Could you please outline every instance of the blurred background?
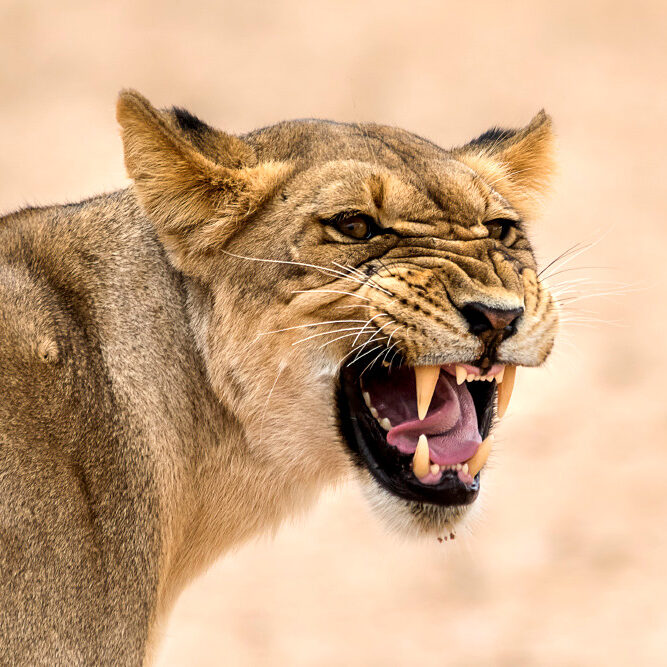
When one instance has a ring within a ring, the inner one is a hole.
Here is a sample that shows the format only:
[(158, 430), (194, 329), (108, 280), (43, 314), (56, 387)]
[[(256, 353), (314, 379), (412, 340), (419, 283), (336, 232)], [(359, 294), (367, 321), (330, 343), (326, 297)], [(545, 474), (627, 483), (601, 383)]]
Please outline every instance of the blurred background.
[(667, 432), (665, 339), (667, 256), (665, 126), (667, 119), (666, 56), (667, 4), (662, 0), (629, 3), (575, 0), (516, 2), (357, 2), (116, 0), (112, 2), (1, 0), (0, 9), (0, 208), (4, 213), (23, 205), (67, 201), (127, 185), (114, 113), (115, 97), (121, 87), (136, 87), (158, 106), (181, 105), (217, 127), (240, 132), (295, 116), (381, 122), (402, 126), (448, 147), (465, 142), (493, 125), (524, 126), (542, 106), (553, 116), (558, 137), (560, 170), (554, 194), (533, 234), (542, 266), (575, 244), (596, 243), (564, 268), (587, 267), (555, 276), (551, 284), (576, 279), (571, 296), (614, 293), (573, 302), (556, 349), (546, 368), (520, 373), (510, 411), (503, 422), (485, 506), (471, 533), (449, 543), (404, 541), (389, 534), (370, 513), (355, 484), (324, 495), (314, 511), (284, 527), (274, 539), (259, 539), (220, 561), (182, 595), (165, 630), (157, 665), (590, 665), (667, 664), (667, 538)]

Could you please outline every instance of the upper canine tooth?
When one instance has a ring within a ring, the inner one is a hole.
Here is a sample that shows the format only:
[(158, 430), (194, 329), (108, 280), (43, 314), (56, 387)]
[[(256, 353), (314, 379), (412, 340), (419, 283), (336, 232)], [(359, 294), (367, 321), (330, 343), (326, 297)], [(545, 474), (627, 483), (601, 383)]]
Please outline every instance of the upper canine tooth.
[(440, 372), (440, 366), (415, 366), (415, 372), (417, 401), (418, 415), (420, 420), (424, 419), (428, 411), (438, 380)]
[(413, 460), (413, 473), (420, 479), (426, 476), (430, 471), (430, 455), (427, 438), (423, 433), (419, 437)]
[(460, 365), (456, 365), (456, 375), (457, 385), (461, 385), (462, 383), (466, 381), (467, 375), (466, 369)]
[(498, 385), (497, 394), (498, 392), (497, 409), (498, 418), (503, 418), (509, 404), (514, 385), (516, 373), (516, 366), (506, 366), (504, 370), (504, 376), (502, 382)]
[(489, 435), (480, 445), (476, 453), (469, 459), (466, 462), (469, 474), (473, 477), (482, 469), (488, 459), (493, 442), (493, 435)]

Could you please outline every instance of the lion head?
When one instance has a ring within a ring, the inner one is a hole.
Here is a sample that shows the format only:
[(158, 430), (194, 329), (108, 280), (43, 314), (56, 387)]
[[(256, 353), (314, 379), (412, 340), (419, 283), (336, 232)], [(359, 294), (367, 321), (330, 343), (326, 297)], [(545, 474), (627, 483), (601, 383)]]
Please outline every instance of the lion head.
[(543, 111), (521, 130), (491, 130), (461, 148), (446, 150), (407, 131), (380, 125), (304, 120), (285, 122), (238, 137), (215, 130), (181, 109), (157, 111), (139, 93), (121, 93), (118, 109), (127, 166), (137, 197), (172, 262), (189, 285), (191, 325), (215, 392), (241, 423), (249, 462), (273, 489), (320, 488), (354, 469), (367, 489), (373, 505), (394, 524), (414, 533), (446, 532), (474, 502), (483, 484), (494, 424), (507, 407), (517, 367), (542, 365), (552, 348), (558, 320), (555, 302), (538, 277), (528, 229), (552, 171), (552, 122)]

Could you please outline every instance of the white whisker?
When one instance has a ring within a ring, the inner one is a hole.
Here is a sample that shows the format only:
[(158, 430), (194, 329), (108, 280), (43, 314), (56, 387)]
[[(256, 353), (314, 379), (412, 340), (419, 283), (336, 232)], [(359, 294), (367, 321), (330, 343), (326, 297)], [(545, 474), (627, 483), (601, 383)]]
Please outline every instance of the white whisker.
[(368, 319), (355, 339), (352, 344), (354, 346), (356, 343), (359, 337), (370, 323), (377, 318), (385, 314), (383, 313), (377, 313), (377, 314)]
[(388, 295), (393, 296), (391, 292), (380, 286), (370, 277), (366, 275), (357, 268), (346, 265), (339, 264), (338, 262), (334, 261), (333, 264), (338, 267), (351, 273), (362, 280), (371, 287)]
[(309, 323), (266, 332), (261, 332), (256, 335), (261, 336), (273, 334), (281, 332), (304, 328), (326, 325), (330, 324), (347, 323), (362, 323), (366, 320), (351, 320), (342, 320), (319, 322)]
[[(384, 349), (384, 346), (380, 344), (380, 342), (386, 340), (387, 337), (381, 337), (375, 341), (377, 345), (373, 346), (361, 355), (348, 363), (347, 365), (351, 365), (358, 360), (363, 358), (374, 351), (378, 349)], [(352, 354), (348, 353), (341, 362), (346, 360), (345, 359)]]
[(269, 403), (273, 392), (282, 373), (286, 366), (285, 359), (279, 363), (279, 369), (275, 379), (266, 399), (263, 410), (260, 422), (260, 430), (259, 441), (261, 445), (263, 438), (263, 434), (264, 424)]
[[(342, 339), (350, 337), (355, 335), (359, 335), (360, 334), (354, 332), (352, 333), (345, 334), (325, 343), (317, 349), (321, 349), (332, 343)], [(370, 330), (367, 335), (370, 335)]]
[(373, 364), (375, 364), (379, 358), (382, 354), (382, 348), (377, 354), (359, 375), (360, 379), (369, 367), (370, 368)]
[(312, 268), (322, 272), (329, 276), (338, 277), (356, 282), (362, 285), (366, 283), (349, 275), (349, 273), (345, 273), (338, 270), (318, 265), (294, 261), (252, 257), (240, 255), (224, 250), (222, 250), (223, 253), (236, 258), (260, 262), (280, 264), (300, 266), (308, 268)]
[[(362, 346), (360, 351), (374, 339), (378, 334), (382, 332), (385, 327), (395, 323), (394, 319), (393, 321), (388, 322), (381, 327), (376, 330), (376, 331), (366, 343)], [(359, 357), (357, 356), (354, 361), (356, 361)]]
[(314, 289), (310, 290), (293, 290), (292, 293), (305, 293), (309, 294), (318, 293), (332, 293), (350, 296), (367, 301), (370, 301), (370, 299), (366, 297), (353, 293), (344, 291), (334, 290), (327, 290)]
[(351, 328), (347, 328), (332, 330), (330, 331), (317, 333), (292, 343), (292, 346), (296, 345), (316, 337), (319, 337), (327, 335), (332, 334), (349, 331), (353, 331), (356, 332), (362, 328), (358, 327), (353, 327)]

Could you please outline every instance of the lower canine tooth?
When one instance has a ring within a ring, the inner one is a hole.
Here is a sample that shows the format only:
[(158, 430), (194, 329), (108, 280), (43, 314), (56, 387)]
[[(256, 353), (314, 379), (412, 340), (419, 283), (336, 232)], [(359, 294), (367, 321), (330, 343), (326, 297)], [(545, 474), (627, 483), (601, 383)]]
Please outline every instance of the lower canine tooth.
[(497, 403), (497, 414), (499, 418), (503, 417), (509, 404), (514, 385), (516, 373), (516, 366), (506, 366), (504, 370), (504, 374), (502, 382), (498, 386), (497, 392), (498, 396)]
[(369, 408), (371, 407), (371, 403), (370, 394), (367, 392), (363, 392), (363, 397), (366, 404)]
[(469, 474), (473, 477), (480, 471), (485, 464), (489, 456), (493, 441), (493, 436), (489, 435), (480, 445), (476, 453), (466, 462)]
[(440, 467), (439, 465), (434, 463), (435, 464), (431, 464), (430, 468), (430, 472), (435, 475), (439, 473), (440, 469)]
[(421, 479), (429, 473), (430, 469), (430, 455), (427, 438), (423, 433), (419, 437), (413, 460), (413, 471), (416, 477)]

